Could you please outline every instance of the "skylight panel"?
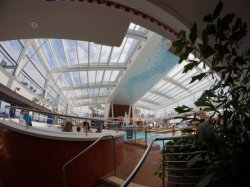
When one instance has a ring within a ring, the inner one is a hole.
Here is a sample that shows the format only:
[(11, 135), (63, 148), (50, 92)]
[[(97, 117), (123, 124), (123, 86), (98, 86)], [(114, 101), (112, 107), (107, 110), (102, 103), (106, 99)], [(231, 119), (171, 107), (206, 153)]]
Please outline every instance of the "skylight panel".
[(39, 85), (44, 88), (45, 82), (45, 80), (33, 65), (33, 63), (32, 65), (29, 61), (28, 64), (24, 67), (24, 71)]
[(125, 45), (127, 39), (126, 36), (123, 40), (122, 45), (119, 47), (114, 47), (112, 53), (111, 57), (110, 62), (118, 62), (119, 57), (124, 45)]
[(35, 65), (45, 78), (46, 74), (47, 76), (47, 72), (44, 66), (41, 62), (37, 55), (38, 54), (34, 54), (32, 58), (33, 61)]
[(113, 81), (112, 82), (116, 81), (118, 76), (120, 72), (119, 70), (114, 70), (114, 72), (113, 70), (109, 81)]
[(106, 95), (107, 93), (107, 88), (100, 88), (99, 93), (99, 95)]
[(82, 84), (85, 83), (87, 83), (88, 82), (87, 71), (81, 71), (80, 74), (80, 80)]
[(76, 91), (78, 97), (83, 95), (81, 90), (77, 89), (79, 90), (76, 90)]
[(88, 79), (89, 83), (95, 83), (96, 73), (96, 71), (88, 71)]
[(4, 47), (6, 51), (10, 54), (15, 61), (17, 61), (23, 49), (23, 48), (20, 42), (18, 41), (20, 40), (11, 40), (9, 41), (2, 41), (1, 43)]
[(99, 88), (94, 88), (94, 92), (93, 90), (95, 96), (97, 96), (99, 93)]
[(128, 38), (126, 41), (126, 43), (120, 57), (118, 61), (120, 63), (125, 63), (134, 45), (134, 43), (138, 40), (136, 40), (132, 38)]
[(104, 76), (103, 82), (109, 82), (110, 76), (112, 72), (113, 71), (107, 70), (106, 69)]
[(90, 63), (99, 63), (99, 59), (100, 55), (101, 45), (93, 43), (94, 42), (90, 42), (90, 55), (89, 57)]
[(74, 80), (75, 85), (77, 86), (81, 84), (80, 77), (79, 79), (79, 74), (76, 72), (72, 73), (71, 74)]
[(156, 90), (162, 86), (162, 85), (166, 83), (167, 82), (161, 79), (153, 88)]
[(79, 60), (79, 64), (84, 64), (88, 63), (88, 53), (89, 43), (84, 41), (77, 41), (78, 56)]
[(108, 63), (109, 58), (111, 51), (112, 47), (103, 45), (102, 46), (101, 50), (100, 63)]
[(66, 60), (65, 54), (62, 42), (62, 40), (58, 39), (52, 39), (51, 42), (53, 51), (56, 57), (57, 63), (62, 67), (67, 67), (68, 65), (67, 61)]
[(40, 48), (40, 50), (44, 57), (50, 69), (58, 68), (57, 67), (57, 65), (53, 57), (53, 55), (51, 51), (47, 42)]
[(96, 74), (96, 83), (101, 83), (102, 81), (104, 71), (97, 71)]
[(87, 96), (88, 94), (88, 89), (81, 89), (83, 96)]
[(67, 85), (67, 87), (72, 86), (74, 86), (71, 79), (70, 74), (69, 72), (65, 72), (64, 74), (63, 72), (63, 75)]
[(88, 94), (90, 97), (93, 96), (94, 92), (94, 89), (90, 88), (88, 88)]
[(63, 41), (65, 52), (68, 62), (69, 65), (76, 65), (78, 64), (77, 55), (76, 41), (74, 40), (63, 40)]

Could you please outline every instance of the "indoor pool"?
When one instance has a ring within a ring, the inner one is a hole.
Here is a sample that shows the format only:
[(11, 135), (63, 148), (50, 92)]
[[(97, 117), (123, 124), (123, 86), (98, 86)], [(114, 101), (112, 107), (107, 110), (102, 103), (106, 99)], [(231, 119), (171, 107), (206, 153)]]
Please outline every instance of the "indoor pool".
[[(173, 133), (172, 132), (168, 133), (161, 133), (154, 132), (150, 133), (147, 133), (147, 141), (148, 145), (155, 137), (173, 137)], [(141, 139), (145, 139), (145, 133), (143, 132), (135, 132), (137, 133), (133, 133), (133, 137), (129, 138), (128, 139), (127, 132), (124, 136), (124, 139), (125, 141), (130, 140)], [(160, 145), (161, 148), (163, 148), (163, 141), (155, 141), (156, 144)], [(180, 131), (176, 131), (174, 135), (175, 136), (180, 136), (181, 134), (181, 132)], [(167, 142), (166, 140), (165, 143)], [(132, 135), (131, 133), (130, 135)]]

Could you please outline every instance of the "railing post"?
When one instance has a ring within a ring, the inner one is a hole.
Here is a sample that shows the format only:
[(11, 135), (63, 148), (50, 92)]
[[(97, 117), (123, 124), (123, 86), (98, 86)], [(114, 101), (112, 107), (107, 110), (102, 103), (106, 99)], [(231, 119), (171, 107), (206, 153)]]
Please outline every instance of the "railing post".
[(136, 126), (134, 133), (135, 131), (135, 146), (136, 144), (136, 136), (137, 132), (137, 128)]
[(164, 187), (165, 179), (165, 152), (164, 139), (163, 142), (163, 168), (162, 166), (163, 170), (163, 174), (162, 183), (162, 187)]
[(5, 120), (6, 110), (6, 105), (5, 108), (3, 120)]
[(147, 145), (147, 128), (145, 128), (145, 145)]

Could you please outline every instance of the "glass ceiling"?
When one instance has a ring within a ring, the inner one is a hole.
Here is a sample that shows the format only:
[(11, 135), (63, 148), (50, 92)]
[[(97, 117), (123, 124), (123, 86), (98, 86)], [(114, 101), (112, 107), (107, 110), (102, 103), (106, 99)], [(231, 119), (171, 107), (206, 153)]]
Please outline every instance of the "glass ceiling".
[[(6, 70), (17, 78), (22, 83), (40, 97), (44, 98), (48, 105), (58, 105), (62, 99), (65, 106), (67, 102), (72, 107), (104, 104), (112, 90), (114, 89), (122, 72), (126, 71), (128, 62), (134, 51), (141, 41), (140, 37), (147, 37), (148, 30), (135, 24), (131, 23), (128, 30), (130, 34), (125, 36), (120, 47), (107, 46), (98, 44), (92, 42), (61, 39), (34, 39), (20, 40), (4, 41), (0, 42), (0, 58), (1, 64), (7, 63), (7, 65), (13, 67)], [(133, 37), (133, 32), (137, 35)]]
[[(171, 113), (175, 106), (185, 104), (188, 106), (193, 107), (194, 102), (204, 90), (209, 88), (214, 82), (211, 76), (207, 77), (200, 81), (196, 81), (190, 84), (191, 78), (196, 75), (209, 70), (208, 66), (205, 67), (206, 69), (203, 68), (203, 64), (200, 64), (197, 68), (190, 71), (182, 75), (183, 67), (189, 62), (185, 61), (180, 64), (175, 65), (159, 82), (144, 95), (141, 99), (137, 101), (134, 105), (139, 108), (149, 109), (157, 112), (165, 108), (166, 111), (171, 107)], [(194, 55), (189, 55), (189, 59), (194, 59)], [(163, 116), (169, 114), (168, 112), (163, 112)], [(184, 102), (188, 99), (189, 102), (186, 103)]]
[[(35, 39), (4, 41), (0, 42), (0, 62), (2, 66), (6, 71), (14, 76), (47, 106), (55, 107), (63, 113), (70, 107), (76, 113), (81, 115), (89, 111), (88, 106), (104, 106), (108, 98), (118, 83), (119, 77), (126, 72), (128, 63), (136, 48), (143, 40), (144, 43), (149, 32), (147, 29), (131, 23), (127, 33), (120, 47), (107, 46), (98, 44), (92, 42), (61, 39)], [(138, 101), (134, 105), (135, 107), (147, 109), (154, 111), (160, 110), (174, 104), (181, 104), (180, 101), (187, 98), (195, 98), (199, 93), (213, 84), (213, 80), (210, 76), (205, 80), (189, 84), (191, 77), (204, 71), (202, 67), (193, 70), (184, 75), (182, 74), (183, 68), (187, 62), (177, 65), (171, 70), (150, 90)]]

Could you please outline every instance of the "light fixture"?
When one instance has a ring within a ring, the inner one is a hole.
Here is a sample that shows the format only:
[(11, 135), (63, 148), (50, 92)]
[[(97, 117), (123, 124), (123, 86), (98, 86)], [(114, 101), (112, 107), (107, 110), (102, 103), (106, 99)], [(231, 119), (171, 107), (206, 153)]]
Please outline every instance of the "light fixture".
[(35, 29), (38, 28), (38, 23), (35, 21), (31, 21), (30, 26), (31, 24), (31, 27)]

